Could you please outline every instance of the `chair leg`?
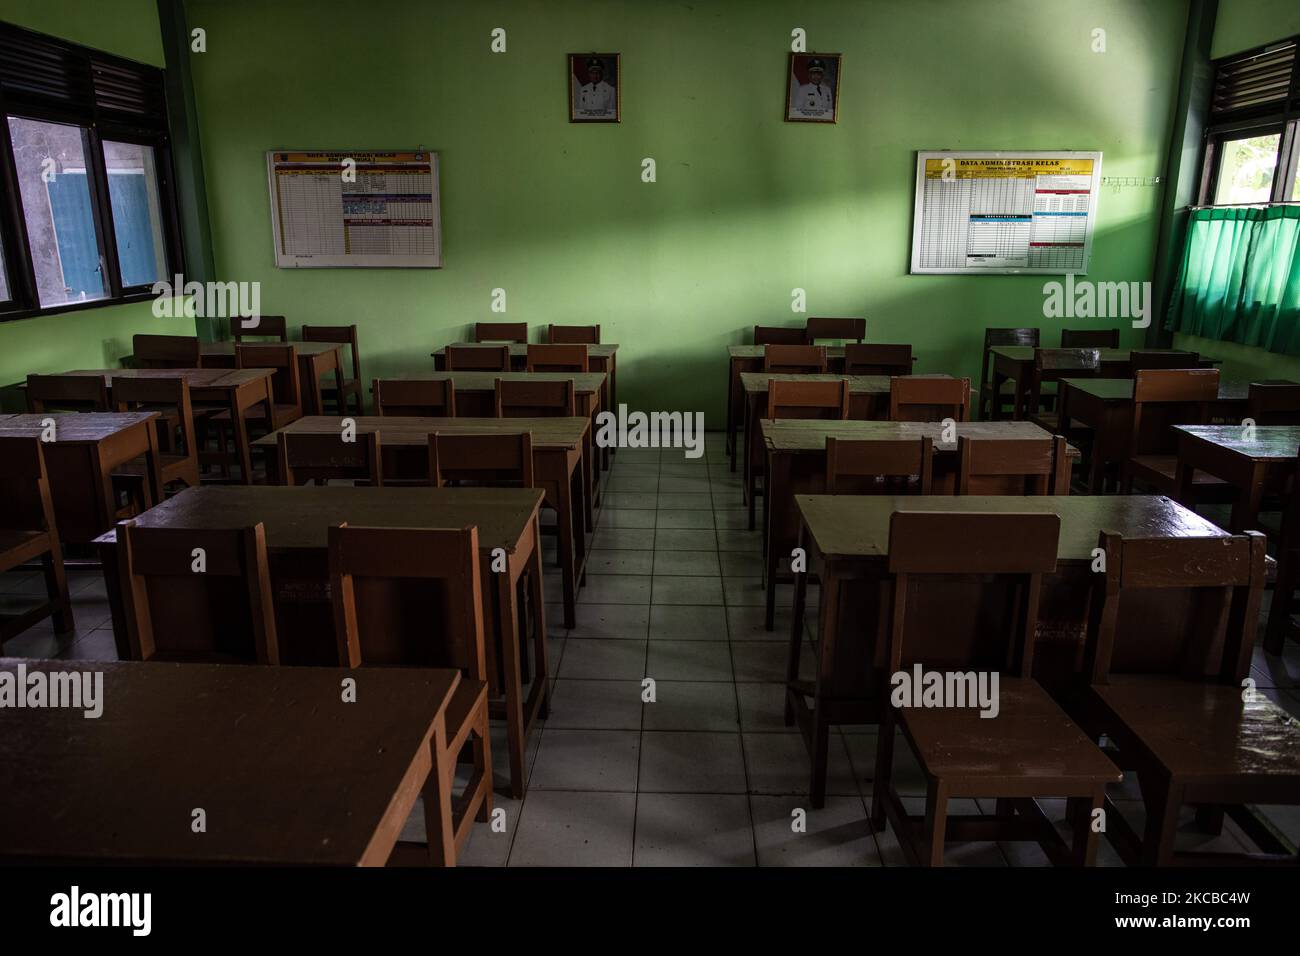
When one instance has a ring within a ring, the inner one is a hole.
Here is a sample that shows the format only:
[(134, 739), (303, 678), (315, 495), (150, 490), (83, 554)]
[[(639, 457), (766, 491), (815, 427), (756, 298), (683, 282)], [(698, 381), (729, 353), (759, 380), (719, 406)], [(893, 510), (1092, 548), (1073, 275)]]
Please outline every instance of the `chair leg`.
[(825, 708), (821, 701), (814, 698), (813, 709), (811, 768), (810, 789), (810, 803), (814, 809), (821, 809), (825, 807), (828, 766), (829, 736), (829, 725), (825, 717)]
[(476, 771), (482, 775), (483, 799), (476, 816), (478, 822), (489, 822), (492, 814), (493, 790), (493, 773), (492, 768), (488, 701), (485, 693), (476, 719), (475, 734), (472, 742), (473, 760)]
[(451, 867), (455, 865), (455, 835), (451, 786), (455, 767), (455, 755), (448, 752), (446, 727), (440, 729), (432, 743), (433, 751), (433, 764), (423, 790), (424, 812), (431, 865)]
[(541, 691), (542, 696), (537, 715), (543, 720), (549, 718), (550, 690), (550, 676), (545, 617), (545, 603), (543, 589), (543, 571), (540, 550), (540, 535), (538, 535), (538, 544), (534, 551), (528, 572), (530, 600), (534, 626), (534, 645), (535, 679), (544, 682)]
[(55, 631), (61, 635), (75, 631), (75, 623), (71, 605), (67, 579), (59, 545), (56, 540), (49, 552), (41, 556), (48, 598), (54, 604), (53, 621)]
[(886, 821), (885, 800), (892, 783), (892, 769), (895, 729), (894, 719), (887, 709), (882, 718), (878, 731), (874, 778), (872, 784), (872, 799), (870, 820), (873, 831), (884, 832)]
[(1179, 793), (1169, 781), (1154, 781), (1144, 780), (1142, 788), (1146, 814), (1146, 822), (1141, 851), (1141, 863), (1145, 866), (1168, 866), (1172, 861), (1178, 821), (1178, 814), (1181, 801)]
[(1067, 802), (1073, 833), (1071, 861), (1075, 866), (1095, 866), (1100, 834), (1093, 828), (1093, 818), (1097, 811), (1104, 807), (1104, 788), (1098, 788), (1093, 794), (1091, 799), (1075, 798)]
[(925, 824), (927, 836), (927, 850), (926, 865), (933, 867), (944, 866), (944, 850), (946, 834), (948, 795), (943, 784), (931, 781), (928, 786)]
[(510, 791), (513, 799), (521, 799), (524, 792), (525, 729), (523, 710), (523, 693), (520, 660), (521, 650), (518, 631), (519, 620), (512, 589), (507, 576), (499, 574), (496, 586), (502, 633), (501, 655), (503, 660), (505, 684), (504, 689), (507, 730), (507, 745), (511, 770)]

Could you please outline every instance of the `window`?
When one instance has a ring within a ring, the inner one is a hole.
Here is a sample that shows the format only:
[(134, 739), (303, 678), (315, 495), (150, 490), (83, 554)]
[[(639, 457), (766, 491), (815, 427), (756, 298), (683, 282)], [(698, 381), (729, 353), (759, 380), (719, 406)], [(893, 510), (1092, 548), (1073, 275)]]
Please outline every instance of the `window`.
[(1248, 53), (1217, 61), (1206, 143), (1200, 203), (1210, 205), (1244, 205), (1288, 202), (1300, 199), (1300, 187), (1296, 175), (1296, 160), (1300, 147), (1300, 62), (1296, 37)]
[(172, 188), (162, 71), (0, 23), (0, 182), (12, 185), (13, 198), (0, 205), (0, 319), (150, 297), (153, 283), (183, 270)]

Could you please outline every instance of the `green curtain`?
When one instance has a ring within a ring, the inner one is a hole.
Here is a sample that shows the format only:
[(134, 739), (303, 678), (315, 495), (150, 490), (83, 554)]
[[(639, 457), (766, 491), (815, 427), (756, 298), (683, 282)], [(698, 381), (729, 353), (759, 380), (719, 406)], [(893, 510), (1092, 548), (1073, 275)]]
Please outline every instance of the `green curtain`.
[(1165, 329), (1191, 335), (1252, 346), (1290, 355), (1300, 355), (1300, 205), (1263, 207), (1209, 208), (1194, 210), (1189, 221), (1184, 257)]

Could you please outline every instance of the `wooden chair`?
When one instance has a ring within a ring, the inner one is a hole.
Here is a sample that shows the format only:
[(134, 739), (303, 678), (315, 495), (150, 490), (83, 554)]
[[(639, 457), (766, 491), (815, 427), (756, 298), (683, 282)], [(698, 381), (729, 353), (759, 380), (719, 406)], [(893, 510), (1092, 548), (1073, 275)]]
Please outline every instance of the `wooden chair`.
[(272, 420), (266, 424), (260, 405), (249, 412), (249, 421), (257, 421), (260, 417), (272, 432), (303, 417), (303, 406), (297, 350), (294, 345), (253, 344), (249, 345), (238, 344), (235, 348), (237, 368), (269, 368), (275, 370), (271, 380), (272, 400)]
[(108, 391), (102, 376), (96, 375), (28, 375), (25, 390), (28, 411), (34, 413), (53, 411), (85, 412), (90, 411), (108, 411), (110, 407)]
[(1253, 382), (1249, 384), (1247, 416), (1260, 426), (1277, 425), (1300, 425), (1300, 384), (1288, 381), (1269, 380), (1265, 381)]
[[(1092, 811), (1102, 808), (1105, 785), (1122, 781), (1120, 772), (1031, 676), (1042, 578), (1056, 571), (1060, 518), (1054, 514), (897, 512), (891, 518), (888, 563), (893, 579), (886, 678), (894, 690), (883, 710), (877, 746), (871, 813), (872, 827), (880, 832), (888, 818), (910, 863), (942, 866), (946, 840), (1032, 840), (1057, 864), (1093, 865), (1099, 836), (1093, 829)], [(894, 786), (893, 764), (896, 726), (916, 756), (927, 787), (925, 816), (909, 816)], [(920, 686), (907, 693), (900, 676), (918, 684), (937, 671), (945, 687), (964, 692), (981, 675), (1001, 674), (991, 703), (998, 710), (992, 719), (957, 692), (937, 706), (921, 706)], [(919, 604), (948, 589), (978, 596), (979, 613), (952, 616), (940, 633), (915, 625)], [(1074, 840), (1068, 846), (1036, 803), (1037, 798), (1067, 798)], [(996, 808), (993, 816), (957, 816), (948, 814), (949, 801), (967, 798), (993, 799)], [(950, 678), (968, 676), (960, 685)]]
[(505, 372), (510, 370), (510, 350), (508, 345), (494, 346), (465, 346), (447, 345), (444, 351), (445, 370), (450, 371), (486, 371)]
[(897, 376), (890, 379), (890, 421), (937, 422), (947, 418), (960, 422), (968, 421), (970, 409), (970, 379), (950, 379), (909, 376)]
[[(112, 380), (112, 396), (115, 409), (120, 412), (139, 411), (158, 411), (160, 491), (167, 486), (179, 483), (188, 488), (198, 487), (200, 483), (197, 437), (188, 383), (182, 378), (140, 378), (120, 375)], [(146, 478), (144, 459), (140, 459), (118, 469), (114, 476), (130, 474), (142, 481)]]
[(122, 590), (123, 611), (131, 659), (205, 662), (280, 663), (263, 524), (226, 530), (173, 527), (142, 527), (129, 520), (117, 525), (116, 551)]
[[(991, 418), (994, 396), (991, 375), (993, 365), (990, 352), (991, 348), (1007, 346), (1038, 347), (1040, 343), (1040, 330), (1036, 328), (986, 328), (984, 334), (981, 369), (978, 387), (978, 414), (981, 419)], [(997, 398), (1001, 406), (1015, 398), (1009, 386), (1004, 388)]]
[(1117, 349), (1119, 345), (1119, 335), (1120, 331), (1117, 327), (1107, 329), (1069, 330), (1063, 329), (1061, 333), (1060, 349)]
[(246, 327), (244, 322), (251, 322), (252, 318), (231, 317), (230, 322), (230, 331), (232, 339), (236, 342), (242, 342), (249, 339), (260, 340), (268, 339), (281, 343), (288, 343), (287, 319), (282, 315), (262, 315), (256, 319), (256, 324)]
[(845, 346), (845, 375), (885, 375), (889, 376), (910, 375), (913, 367), (911, 344), (850, 344)]
[(547, 326), (545, 333), (545, 342), (549, 344), (600, 344), (601, 338), (601, 325), (576, 326), (556, 325), (552, 324)]
[(534, 487), (532, 441), (530, 432), (507, 434), (454, 434), (433, 432), (428, 436), (429, 478), (433, 487), (444, 487), (450, 482), (497, 487)]
[(497, 379), (495, 383), (495, 416), (499, 418), (576, 417), (576, 400), (573, 380), (544, 381), (530, 380), (509, 380)]
[(133, 360), (136, 368), (201, 368), (200, 343), (197, 336), (155, 335), (151, 334), (135, 334), (133, 338)]
[(807, 344), (813, 345), (822, 340), (830, 340), (861, 343), (866, 335), (866, 318), (829, 318), (809, 317), (807, 321), (805, 331)]
[(584, 344), (534, 344), (527, 347), (526, 368), (528, 372), (561, 372), (584, 373), (589, 371), (588, 347)]
[(527, 344), (528, 336), (528, 327), (526, 322), (508, 323), (476, 322), (474, 333), (474, 342), (478, 343), (497, 342), (503, 342), (513, 344)]
[(1132, 350), (1130, 354), (1130, 375), (1136, 376), (1137, 372), (1144, 370), (1194, 369), (1201, 367), (1199, 353), (1187, 351), (1145, 350)]
[(55, 633), (62, 634), (74, 632), (75, 625), (41, 442), (37, 437), (0, 436), (0, 572), (7, 572), (36, 559), (41, 561), (47, 601), (17, 614), (0, 616), (0, 645), (46, 617), (51, 617)]
[(822, 346), (804, 345), (783, 345), (772, 344), (764, 346), (764, 371), (770, 373), (793, 374), (818, 374), (827, 372), (826, 348)]
[(1283, 520), (1281, 540), (1277, 550), (1277, 567), (1275, 588), (1269, 609), (1264, 646), (1269, 653), (1276, 655), (1284, 653), (1286, 638), (1300, 639), (1300, 632), (1291, 616), (1300, 609), (1295, 596), (1296, 589), (1300, 586), (1300, 449), (1297, 453), (1297, 466), (1291, 477), (1291, 488)]
[(280, 485), (323, 484), (331, 480), (343, 480), (366, 486), (383, 487), (382, 451), (379, 432), (357, 433), (353, 442), (342, 442), (341, 435), (294, 433), (282, 430), (277, 433), (278, 476)]
[(762, 326), (755, 325), (753, 335), (753, 344), (761, 346), (770, 345), (807, 345), (806, 328)]
[[(1138, 774), (1146, 818), (1141, 838), (1114, 803), (1107, 801), (1107, 835), (1126, 863), (1151, 866), (1261, 862), (1300, 862), (1248, 809), (1246, 804), (1300, 805), (1300, 724), (1260, 692), (1242, 684), (1248, 678), (1266, 575), (1265, 538), (1255, 531), (1236, 537), (1131, 539), (1102, 531), (1099, 541), (1106, 571), (1096, 576), (1085, 660), (1091, 687), (1080, 710), (1088, 732), (1111, 741), (1120, 767)], [(1175, 848), (1181, 806), (1197, 805), (1197, 828), (1217, 834), (1225, 812), (1261, 850), (1262, 854), (1182, 853)]]
[(372, 386), (372, 398), (377, 415), (400, 417), (456, 417), (456, 411), (454, 382), (450, 379), (432, 380), (374, 379)]
[(984, 439), (958, 436), (959, 464), (956, 489), (957, 495), (1069, 495), (1071, 466), (1065, 437), (1034, 439)]
[(356, 414), (364, 414), (364, 408), (358, 338), (358, 327), (354, 324), (344, 326), (306, 325), (302, 327), (302, 341), (307, 342), (316, 342), (345, 344), (349, 347), (351, 362), (351, 378), (340, 368), (336, 385), (322, 387), (322, 396), (327, 401), (332, 402), (340, 415), (348, 414), (349, 399), (355, 402)]
[(834, 381), (792, 381), (770, 380), (768, 384), (768, 392), (766, 417), (770, 419), (818, 419), (847, 420), (849, 416), (849, 383), (846, 378)]
[[(486, 823), (492, 812), (492, 776), (481, 576), (477, 528), (443, 529), (377, 528), (342, 525), (329, 528), (330, 579), (340, 666), (356, 668), (379, 666), (456, 668), (462, 676), (445, 711), (445, 730), (433, 742), (436, 773), (431, 773), (423, 795), (430, 856), (435, 864), (452, 866), (476, 819)], [(457, 761), (467, 747), (471, 752), (472, 774), (460, 797), (452, 797)], [(449, 845), (440, 838), (445, 834), (451, 837)]]
[(883, 441), (843, 439), (827, 436), (826, 444), (825, 494), (897, 494), (901, 491), (923, 494), (931, 494), (933, 465), (933, 440), (929, 437)]
[[(1177, 442), (1171, 426), (1177, 424), (1204, 424), (1208, 417), (1208, 404), (1218, 397), (1220, 372), (1216, 369), (1159, 369), (1138, 371), (1135, 378), (1130, 442), (1121, 484), (1121, 494), (1131, 494), (1135, 480), (1152, 488), (1158, 493), (1173, 497), (1177, 489)], [(1192, 494), (1196, 500), (1232, 500), (1233, 487), (1205, 472), (1197, 471), (1193, 473)]]
[(1064, 431), (1070, 424), (1060, 419), (1057, 395), (1044, 393), (1044, 385), (1056, 388), (1062, 378), (1091, 378), (1099, 375), (1101, 367), (1099, 349), (1094, 347), (1085, 348), (1035, 349), (1033, 370), (1026, 391), (1027, 399), (1024, 417), (1050, 432)]

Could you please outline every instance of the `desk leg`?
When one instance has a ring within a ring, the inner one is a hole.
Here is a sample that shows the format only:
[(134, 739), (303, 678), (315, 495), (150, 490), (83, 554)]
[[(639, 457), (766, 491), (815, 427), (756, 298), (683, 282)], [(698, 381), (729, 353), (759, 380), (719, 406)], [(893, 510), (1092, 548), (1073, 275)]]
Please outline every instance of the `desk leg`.
[(1259, 530), (1258, 514), (1261, 506), (1264, 488), (1264, 473), (1261, 465), (1253, 463), (1249, 470), (1249, 476), (1243, 484), (1239, 482), (1237, 486), (1239, 494), (1232, 508), (1230, 520), (1230, 529), (1235, 535), (1247, 530)]
[(534, 546), (528, 569), (530, 601), (533, 607), (535, 648), (534, 652), (535, 674), (534, 679), (540, 682), (541, 701), (538, 707), (538, 714), (543, 720), (549, 716), (550, 675), (547, 643), (541, 538), (539, 518), (534, 518), (533, 525)]
[(580, 512), (574, 507), (573, 496), (574, 479), (572, 475), (561, 478), (557, 483), (557, 523), (559, 538), (558, 550), (561, 568), (564, 611), (564, 627), (574, 628), (576, 620), (576, 556), (575, 529), (581, 538), (582, 521)]
[[(509, 570), (493, 575), (497, 601), (497, 616), (500, 624), (502, 662), (504, 666), (504, 691), (507, 731), (507, 746), (511, 771), (510, 778), (511, 797), (521, 799), (524, 793), (524, 757), (526, 740), (522, 698), (523, 694), (520, 660), (519, 616)], [(539, 674), (536, 679), (547, 679)]]
[(780, 503), (783, 507), (789, 485), (792, 456), (784, 454), (780, 456), (768, 453), (767, 458), (763, 514), (764, 518), (764, 537), (766, 605), (765, 626), (768, 631), (774, 630), (778, 567), (782, 556), (778, 552), (774, 538), (775, 517), (772, 510)]

